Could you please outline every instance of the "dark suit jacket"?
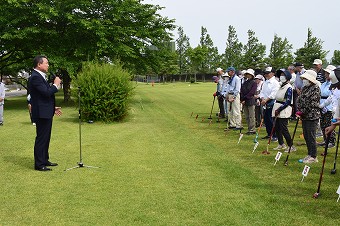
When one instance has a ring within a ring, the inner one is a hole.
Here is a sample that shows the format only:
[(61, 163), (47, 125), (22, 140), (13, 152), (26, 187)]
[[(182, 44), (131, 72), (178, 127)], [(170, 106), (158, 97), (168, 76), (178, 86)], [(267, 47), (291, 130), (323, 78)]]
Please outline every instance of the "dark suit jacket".
[(31, 77), (29, 78), (29, 82), (28, 86), (30, 95), (31, 95), (32, 115), (33, 118), (42, 118), (49, 119), (53, 117), (55, 110), (55, 96), (54, 94), (59, 91), (58, 90), (54, 85), (50, 86), (40, 73), (34, 70), (33, 69)]

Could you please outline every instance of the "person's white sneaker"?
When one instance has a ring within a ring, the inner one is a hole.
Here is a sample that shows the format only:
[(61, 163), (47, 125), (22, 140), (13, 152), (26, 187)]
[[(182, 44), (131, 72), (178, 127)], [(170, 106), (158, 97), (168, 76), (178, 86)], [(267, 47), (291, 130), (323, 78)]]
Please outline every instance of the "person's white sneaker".
[(288, 147), (284, 144), (280, 145), (279, 145), (275, 148), (272, 149), (274, 150), (280, 150), (285, 149)]
[(303, 163), (317, 163), (318, 162), (317, 157), (314, 158), (310, 156), (309, 158), (303, 161)]
[[(296, 151), (296, 147), (293, 145), (292, 144), (290, 152), (295, 152)], [(288, 146), (285, 150), (285, 152), (289, 152), (289, 148)]]

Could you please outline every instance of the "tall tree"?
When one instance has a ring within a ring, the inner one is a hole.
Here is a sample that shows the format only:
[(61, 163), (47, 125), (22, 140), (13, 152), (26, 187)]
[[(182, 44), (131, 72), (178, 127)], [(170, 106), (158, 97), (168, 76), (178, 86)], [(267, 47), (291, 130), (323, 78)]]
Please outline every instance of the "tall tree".
[(153, 62), (144, 54), (149, 45), (161, 46), (163, 42), (171, 41), (171, 32), (174, 28), (173, 21), (166, 17), (162, 17), (156, 12), (163, 7), (147, 4), (142, 4), (140, 0), (128, 0), (124, 1), (118, 0), (81, 0), (77, 1), (69, 0), (60, 1), (54, 0), (38, 0), (34, 1), (20, 0), (5, 0), (0, 2), (0, 47), (0, 73), (12, 74), (15, 70), (31, 68), (31, 60), (35, 54), (46, 54), (50, 58), (51, 70), (61, 69), (73, 75), (80, 67), (82, 61), (104, 59), (119, 59), (132, 71), (137, 72), (144, 71)]
[(264, 59), (266, 48), (265, 44), (260, 43), (258, 39), (255, 35), (255, 32), (251, 30), (248, 30), (248, 40), (246, 44), (244, 46), (244, 51), (243, 64), (240, 66), (244, 69), (249, 68), (262, 68), (264, 65)]
[(206, 28), (202, 26), (201, 29), (200, 45), (202, 49), (206, 52), (206, 56), (205, 57), (202, 61), (201, 65), (201, 69), (200, 71), (205, 73), (209, 73), (214, 71), (216, 67), (216, 65), (220, 64), (220, 58), (217, 47), (215, 47), (210, 35), (207, 33), (207, 29)]
[(237, 68), (240, 68), (241, 65), (243, 45), (239, 40), (237, 36), (236, 31), (234, 27), (230, 25), (228, 28), (228, 35), (226, 45), (225, 53), (224, 58), (224, 62), (225, 66), (233, 66)]
[(177, 48), (176, 50), (178, 57), (179, 73), (181, 74), (188, 73), (189, 71), (189, 65), (190, 61), (188, 51), (190, 47), (189, 37), (184, 33), (183, 27), (179, 27), (178, 30), (178, 37), (176, 40)]
[(320, 39), (312, 36), (312, 31), (309, 27), (308, 29), (307, 39), (304, 45), (304, 47), (297, 49), (296, 54), (295, 52), (296, 57), (295, 61), (304, 63), (305, 67), (307, 68), (311, 68), (313, 63), (314, 59), (320, 59), (324, 61), (326, 61), (326, 56), (328, 52), (328, 51), (323, 50), (322, 43), (324, 42)]
[(333, 56), (331, 60), (331, 64), (336, 66), (340, 66), (340, 50), (335, 50), (333, 54)]
[(292, 45), (288, 42), (287, 38), (282, 39), (282, 38), (277, 36), (275, 33), (273, 43), (272, 41), (271, 46), (268, 60), (267, 61), (268, 65), (270, 65), (275, 68), (279, 69), (280, 68), (286, 68), (291, 64), (293, 63)]

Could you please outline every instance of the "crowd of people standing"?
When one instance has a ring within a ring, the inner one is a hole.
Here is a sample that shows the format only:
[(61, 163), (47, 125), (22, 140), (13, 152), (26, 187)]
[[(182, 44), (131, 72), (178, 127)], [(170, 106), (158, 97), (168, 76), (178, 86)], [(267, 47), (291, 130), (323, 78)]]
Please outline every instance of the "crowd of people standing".
[[(267, 67), (263, 70), (250, 68), (242, 71), (238, 71), (233, 67), (228, 67), (225, 72), (222, 68), (217, 68), (217, 76), (215, 80), (217, 87), (216, 91), (213, 95), (218, 98), (219, 108), (219, 118), (224, 118), (227, 123), (227, 130), (233, 129), (238, 130), (242, 130), (242, 112), (247, 125), (247, 135), (256, 134), (256, 127), (265, 127), (266, 135), (261, 139), (269, 139), (273, 142), (278, 142), (277, 146), (273, 150), (284, 150), (286, 153), (298, 150), (293, 144), (292, 137), (288, 129), (289, 122), (293, 120), (302, 120), (303, 139), (305, 139), (308, 151), (307, 156), (301, 160), (305, 163), (313, 163), (318, 162), (317, 155), (317, 147), (328, 145), (328, 149), (334, 147), (336, 138), (334, 130), (336, 125), (340, 124), (340, 69), (330, 64), (324, 70), (321, 59), (315, 59), (313, 62), (313, 68), (305, 70), (303, 63), (297, 62), (284, 69), (280, 69), (276, 70), (271, 67)], [(317, 142), (316, 137), (319, 130), (323, 138), (323, 142)]]

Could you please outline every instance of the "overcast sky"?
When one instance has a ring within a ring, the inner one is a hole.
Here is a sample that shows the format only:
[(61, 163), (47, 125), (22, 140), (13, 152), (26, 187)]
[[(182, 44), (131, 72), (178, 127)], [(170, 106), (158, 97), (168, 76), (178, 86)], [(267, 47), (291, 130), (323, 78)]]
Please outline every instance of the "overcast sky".
[[(340, 50), (340, 0), (326, 0), (324, 1), (316, 0), (214, 0), (146, 0), (143, 2), (158, 5), (165, 7), (159, 14), (176, 20), (175, 25), (183, 27), (185, 33), (190, 39), (190, 45), (195, 48), (198, 44), (200, 36), (201, 26), (206, 27), (216, 47), (218, 47), (220, 53), (224, 53), (228, 30), (228, 26), (231, 25), (236, 28), (237, 35), (240, 41), (245, 44), (247, 41), (247, 31), (250, 29), (254, 31), (260, 42), (266, 45), (268, 53), (275, 34), (282, 38), (286, 37), (293, 46), (293, 53), (297, 49), (303, 47), (305, 40), (306, 42), (308, 28), (312, 29), (313, 36), (318, 38), (324, 41), (323, 46), (324, 50), (330, 51), (327, 58), (332, 58), (334, 50)], [(174, 33), (176, 39), (177, 37), (177, 29)]]

